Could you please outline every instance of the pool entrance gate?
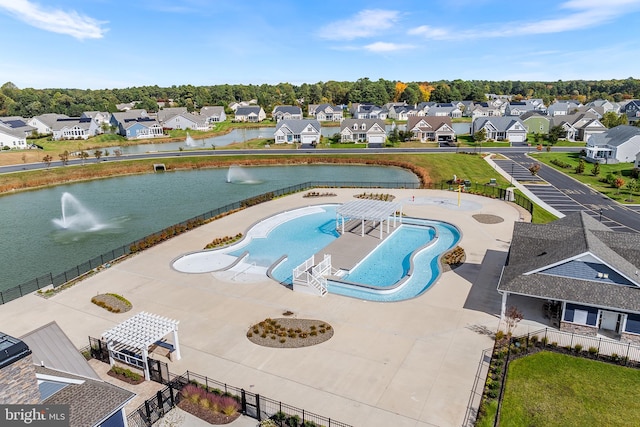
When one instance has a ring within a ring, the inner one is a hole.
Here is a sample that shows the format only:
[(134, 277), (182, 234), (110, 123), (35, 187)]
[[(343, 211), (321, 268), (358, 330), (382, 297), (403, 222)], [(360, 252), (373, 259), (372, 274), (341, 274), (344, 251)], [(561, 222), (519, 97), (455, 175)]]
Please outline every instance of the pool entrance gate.
[(302, 292), (314, 295), (323, 296), (327, 294), (327, 276), (332, 274), (331, 255), (325, 253), (323, 260), (316, 265), (315, 262), (315, 255), (312, 256), (297, 267), (293, 269), (293, 287), (294, 291)]

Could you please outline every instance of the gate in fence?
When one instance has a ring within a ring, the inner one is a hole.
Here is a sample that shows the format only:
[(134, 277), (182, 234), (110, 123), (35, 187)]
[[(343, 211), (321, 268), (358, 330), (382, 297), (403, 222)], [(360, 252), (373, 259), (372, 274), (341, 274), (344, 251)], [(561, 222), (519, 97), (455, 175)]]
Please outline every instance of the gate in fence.
[(148, 357), (147, 362), (148, 360), (149, 374), (151, 380), (162, 384), (168, 384), (170, 381), (169, 376), (169, 372), (167, 363)]
[(91, 357), (101, 361), (105, 363), (109, 363), (109, 354), (106, 341), (97, 338), (89, 337), (90, 353)]

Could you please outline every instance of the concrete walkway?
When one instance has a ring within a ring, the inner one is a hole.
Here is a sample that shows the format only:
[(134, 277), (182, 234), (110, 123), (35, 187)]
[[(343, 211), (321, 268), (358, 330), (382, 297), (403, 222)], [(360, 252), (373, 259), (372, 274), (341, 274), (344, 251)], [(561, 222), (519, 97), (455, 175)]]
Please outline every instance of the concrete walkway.
[[(498, 256), (485, 257), (487, 253), (504, 255), (509, 248), (514, 222), (520, 220), (522, 212), (511, 203), (462, 193), (460, 207), (455, 193), (433, 190), (381, 190), (395, 195), (407, 215), (448, 221), (459, 227), (463, 235), (460, 244), (466, 251), (466, 263), (455, 270), (446, 272), (424, 295), (411, 300), (393, 303), (370, 302), (329, 294), (323, 298), (297, 293), (265, 277), (249, 281), (237, 281), (213, 273), (191, 274), (181, 273), (170, 268), (171, 261), (182, 254), (199, 250), (215, 238), (244, 233), (257, 220), (301, 206), (350, 201), (361, 189), (336, 189), (337, 197), (310, 200), (299, 193), (249, 208), (196, 229), (120, 262), (49, 299), (32, 294), (0, 306), (0, 323), (4, 332), (17, 337), (55, 319), (79, 349), (87, 344), (87, 335), (95, 337), (138, 312), (145, 311), (178, 320), (182, 360), (168, 363), (171, 372), (179, 374), (189, 370), (279, 401), (355, 426), (459, 426), (463, 424), (476, 372), (484, 349), (492, 346), (492, 340), (484, 331), (497, 329), (499, 321), (495, 311), (500, 299), (495, 287), (502, 265)], [(278, 318), (288, 309), (300, 318), (319, 319), (332, 325), (335, 332), (331, 339), (317, 346), (295, 349), (275, 349), (254, 345), (245, 336), (249, 326), (268, 317)], [(106, 291), (121, 294), (133, 303), (133, 311), (121, 314), (110, 313), (90, 302), (92, 296)], [(486, 225), (473, 218), (477, 213), (500, 216), (505, 221)]]

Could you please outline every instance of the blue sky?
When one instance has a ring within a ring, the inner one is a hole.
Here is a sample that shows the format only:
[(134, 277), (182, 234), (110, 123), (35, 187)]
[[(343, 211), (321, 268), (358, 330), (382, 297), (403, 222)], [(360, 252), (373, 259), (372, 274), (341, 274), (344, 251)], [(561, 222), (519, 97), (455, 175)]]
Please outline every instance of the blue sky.
[(0, 84), (10, 81), (19, 87), (100, 89), (155, 85), (163, 87), (181, 85), (312, 83), (332, 80), (353, 81), (363, 77), (411, 82), (461, 79), (550, 81), (580, 79), (621, 79), (640, 76), (640, 39), (635, 35), (640, 19), (640, 0), (538, 0), (520, 1), (474, 0), (387, 1), (227, 0), (0, 0), (0, 33), (4, 39), (0, 64)]

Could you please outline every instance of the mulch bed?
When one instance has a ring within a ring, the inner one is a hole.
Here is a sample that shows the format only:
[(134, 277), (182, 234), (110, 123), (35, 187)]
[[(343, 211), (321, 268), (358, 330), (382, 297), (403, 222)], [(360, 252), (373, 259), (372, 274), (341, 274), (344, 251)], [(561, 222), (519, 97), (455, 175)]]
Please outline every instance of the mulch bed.
[(495, 224), (500, 223), (505, 221), (502, 217), (496, 215), (486, 214), (476, 214), (471, 216), (477, 221), (483, 224)]
[(107, 307), (111, 307), (116, 310), (113, 312), (118, 313), (123, 313), (131, 310), (132, 306), (127, 304), (118, 298), (114, 297), (113, 295), (105, 294), (99, 294), (92, 298), (92, 301), (95, 300), (99, 302), (103, 302)]
[[(267, 347), (278, 348), (298, 348), (311, 346), (319, 344), (328, 340), (333, 336), (334, 330), (328, 323), (318, 320), (290, 318), (277, 318), (269, 320), (275, 321), (280, 328), (279, 331), (299, 330), (307, 336), (305, 337), (300, 337), (300, 333), (295, 333), (295, 337), (290, 337), (288, 331), (285, 337), (272, 333), (266, 333), (265, 337), (261, 337), (264, 329), (259, 323), (251, 327), (247, 332), (247, 338), (255, 344)], [(312, 330), (316, 332), (316, 335), (311, 335)], [(256, 328), (259, 333), (253, 333)], [(319, 331), (324, 329), (324, 333)], [(284, 343), (280, 341), (284, 339)]]
[(177, 405), (178, 407), (187, 412), (211, 424), (217, 425), (228, 424), (235, 420), (241, 415), (239, 411), (235, 414), (230, 416), (220, 413), (211, 411), (210, 409), (206, 409), (197, 404), (194, 403), (187, 399), (182, 399)]
[(139, 380), (134, 380), (123, 375), (117, 374), (111, 370), (107, 372), (108, 375), (115, 378), (132, 385), (137, 385), (142, 383), (145, 381), (144, 376)]

